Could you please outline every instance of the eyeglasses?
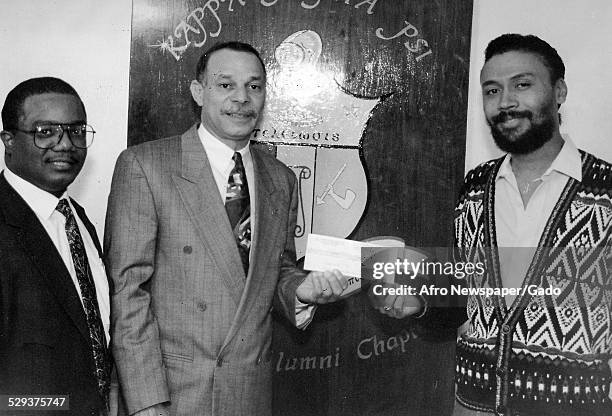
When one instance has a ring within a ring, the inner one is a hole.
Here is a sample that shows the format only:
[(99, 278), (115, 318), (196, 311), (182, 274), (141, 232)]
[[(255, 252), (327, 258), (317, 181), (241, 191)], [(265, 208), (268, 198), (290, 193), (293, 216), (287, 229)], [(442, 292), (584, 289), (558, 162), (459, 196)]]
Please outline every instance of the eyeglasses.
[(42, 125), (36, 125), (33, 130), (29, 130), (14, 129), (21, 132), (33, 135), (35, 146), (42, 149), (48, 149), (54, 147), (62, 140), (64, 133), (68, 133), (68, 136), (74, 146), (81, 149), (89, 147), (93, 142), (95, 131), (92, 126), (85, 124), (46, 124)]

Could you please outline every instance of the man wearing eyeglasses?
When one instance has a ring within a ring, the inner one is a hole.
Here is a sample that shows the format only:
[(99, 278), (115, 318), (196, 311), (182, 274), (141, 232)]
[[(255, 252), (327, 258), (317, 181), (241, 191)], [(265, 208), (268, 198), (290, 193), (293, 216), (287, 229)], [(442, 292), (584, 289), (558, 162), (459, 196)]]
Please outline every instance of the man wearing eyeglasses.
[[(111, 360), (109, 353), (109, 286), (101, 258), (101, 250), (94, 228), (79, 205), (68, 196), (67, 189), (81, 171), (95, 132), (87, 123), (85, 108), (77, 92), (61, 79), (46, 77), (26, 80), (15, 87), (7, 96), (2, 111), (3, 129), (0, 134), (5, 150), (5, 168), (0, 177), (0, 412), (18, 404), (20, 409), (31, 410), (35, 399), (44, 404), (43, 411), (36, 409), (37, 415), (53, 410), (70, 410), (60, 413), (68, 415), (107, 415)], [(56, 395), (66, 396), (66, 400), (45, 400)], [(34, 399), (30, 402), (19, 400), (27, 395)]]

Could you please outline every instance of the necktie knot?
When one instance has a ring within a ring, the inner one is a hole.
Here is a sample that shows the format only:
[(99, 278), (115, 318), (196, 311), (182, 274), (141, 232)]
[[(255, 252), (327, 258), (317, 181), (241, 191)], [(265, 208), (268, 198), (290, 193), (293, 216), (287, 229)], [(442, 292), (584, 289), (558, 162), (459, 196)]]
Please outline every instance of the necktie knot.
[(242, 200), (239, 211), (241, 214), (248, 202), (249, 192), (245, 168), (243, 164), (242, 157), (239, 152), (235, 152), (232, 158), (235, 164), (234, 168), (231, 170), (228, 181), (226, 200)]
[(68, 200), (63, 198), (58, 203), (58, 204), (55, 209), (56, 210), (62, 214), (66, 218), (70, 218), (68, 217), (72, 216), (72, 211), (68, 202)]
[(241, 154), (239, 152), (235, 152), (233, 156), (232, 155), (232, 159), (235, 163), (237, 169), (238, 168), (243, 167), (243, 163)]

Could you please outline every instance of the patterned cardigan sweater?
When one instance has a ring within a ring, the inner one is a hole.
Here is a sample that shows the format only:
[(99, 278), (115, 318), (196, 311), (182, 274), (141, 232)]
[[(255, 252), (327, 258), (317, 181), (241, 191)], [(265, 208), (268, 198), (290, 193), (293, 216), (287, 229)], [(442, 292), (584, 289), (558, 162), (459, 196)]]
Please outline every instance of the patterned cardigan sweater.
[[(608, 397), (611, 377), (608, 361), (612, 355), (612, 194), (612, 166), (581, 150), (583, 182), (570, 178), (546, 225), (522, 285), (561, 288), (559, 296), (521, 293), (511, 305), (506, 305), (504, 297), (471, 295), (467, 300), (469, 327), (466, 333), (459, 338), (457, 348), (457, 400), (468, 408), (504, 415), (527, 414), (548, 415), (612, 415), (612, 406)], [(502, 287), (494, 217), (495, 178), (502, 162), (501, 158), (483, 164), (468, 173), (455, 210), (455, 242), (461, 261), (481, 261), (485, 263), (486, 274), (469, 276), (466, 281), (470, 287)]]

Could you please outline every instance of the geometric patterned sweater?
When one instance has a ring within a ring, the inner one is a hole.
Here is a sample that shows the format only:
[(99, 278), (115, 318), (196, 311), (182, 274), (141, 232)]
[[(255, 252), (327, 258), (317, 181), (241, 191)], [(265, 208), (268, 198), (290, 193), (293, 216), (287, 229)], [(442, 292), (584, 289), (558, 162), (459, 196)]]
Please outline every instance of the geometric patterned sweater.
[[(612, 165), (580, 150), (582, 165), (582, 182), (570, 178), (548, 220), (524, 280), (523, 287), (531, 286), (560, 288), (560, 294), (556, 296), (524, 291), (511, 305), (507, 305), (503, 296), (470, 295), (467, 300), (468, 331), (458, 339), (456, 375), (458, 401), (470, 409), (492, 412), (498, 415), (612, 415), (612, 405), (608, 397), (611, 375), (608, 361), (612, 355)], [(455, 243), (461, 261), (484, 262), (486, 273), (468, 276), (466, 283), (469, 287), (501, 288), (494, 212), (495, 178), (502, 162), (502, 158), (483, 163), (467, 174), (455, 211)]]

